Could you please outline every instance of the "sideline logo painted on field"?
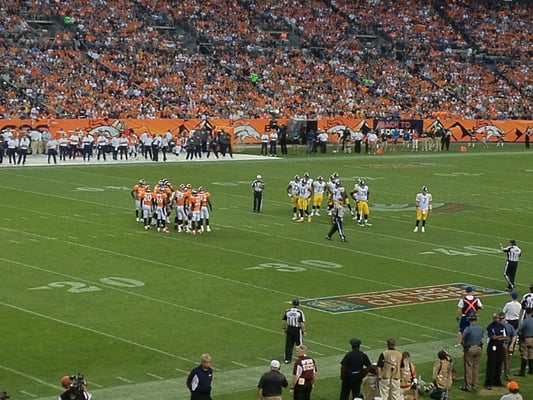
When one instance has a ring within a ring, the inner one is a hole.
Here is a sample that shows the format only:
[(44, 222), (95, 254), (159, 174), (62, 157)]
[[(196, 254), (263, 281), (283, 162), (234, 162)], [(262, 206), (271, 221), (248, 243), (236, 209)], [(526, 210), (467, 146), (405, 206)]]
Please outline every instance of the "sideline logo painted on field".
[(477, 287), (463, 283), (450, 283), (452, 284), (437, 285), (413, 288), (409, 288), (385, 291), (345, 295), (301, 300), (301, 305), (330, 313), (343, 313), (359, 311), (377, 308), (384, 308), (401, 306), (458, 299), (465, 294), (465, 289), (468, 285), (474, 287), (474, 294), (479, 297), (488, 295), (503, 294), (503, 291), (486, 288)]

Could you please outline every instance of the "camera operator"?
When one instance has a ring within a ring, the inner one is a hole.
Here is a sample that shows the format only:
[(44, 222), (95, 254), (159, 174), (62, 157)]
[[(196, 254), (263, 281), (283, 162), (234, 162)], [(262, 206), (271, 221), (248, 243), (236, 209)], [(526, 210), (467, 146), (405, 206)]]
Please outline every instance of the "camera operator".
[(58, 400), (92, 400), (92, 394), (87, 391), (87, 383), (83, 375), (78, 374), (71, 376), (64, 376), (61, 380), (61, 385), (66, 389), (58, 398)]

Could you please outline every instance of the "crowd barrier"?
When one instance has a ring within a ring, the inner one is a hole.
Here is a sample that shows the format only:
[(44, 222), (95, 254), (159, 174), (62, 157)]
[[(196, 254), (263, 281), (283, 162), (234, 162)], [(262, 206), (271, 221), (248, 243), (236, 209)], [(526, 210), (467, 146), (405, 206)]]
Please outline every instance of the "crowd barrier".
[(260, 143), (262, 134), (271, 132), (277, 126), (287, 126), (289, 140), (305, 134), (309, 129), (325, 131), (330, 135), (330, 141), (335, 141), (347, 130), (352, 136), (358, 130), (366, 134), (369, 130), (376, 130), (379, 135), (396, 131), (402, 137), (405, 132), (421, 136), (424, 132), (430, 132), (442, 128), (450, 132), (452, 142), (468, 142), (474, 140), (517, 142), (523, 142), (526, 136), (533, 128), (533, 120), (476, 120), (428, 119), (424, 120), (404, 119), (345, 119), (341, 117), (314, 120), (296, 119), (241, 119), (237, 120), (223, 119), (141, 119), (52, 119), (30, 120), (0, 120), (0, 131), (9, 130), (20, 132), (30, 130), (49, 130), (54, 137), (58, 137), (61, 130), (68, 132), (78, 130), (98, 134), (101, 129), (113, 136), (133, 133), (139, 136), (146, 131), (150, 134), (161, 135), (169, 131), (174, 135), (186, 135), (192, 130), (200, 129), (207, 126), (215, 132), (224, 131), (231, 134), (234, 144)]

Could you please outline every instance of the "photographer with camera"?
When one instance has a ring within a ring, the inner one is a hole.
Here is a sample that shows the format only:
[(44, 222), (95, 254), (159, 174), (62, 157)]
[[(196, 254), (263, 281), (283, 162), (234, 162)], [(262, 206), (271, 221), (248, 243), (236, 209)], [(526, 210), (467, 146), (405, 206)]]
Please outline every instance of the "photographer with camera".
[(78, 374), (76, 375), (68, 376), (64, 376), (61, 380), (61, 385), (66, 389), (58, 398), (58, 400), (92, 400), (92, 394), (87, 391), (87, 383), (83, 375)]

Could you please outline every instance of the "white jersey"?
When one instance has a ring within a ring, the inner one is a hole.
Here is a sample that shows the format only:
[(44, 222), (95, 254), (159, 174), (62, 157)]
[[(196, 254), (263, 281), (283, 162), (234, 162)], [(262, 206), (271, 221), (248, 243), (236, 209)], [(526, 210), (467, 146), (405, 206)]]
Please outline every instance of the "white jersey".
[(427, 211), (428, 210), (432, 200), (432, 195), (429, 193), (418, 193), (416, 196), (416, 200), (417, 208), (418, 208), (423, 211)]
[(326, 182), (322, 180), (323, 181), (318, 181), (318, 180), (313, 182), (313, 188), (314, 194), (321, 195), (324, 193), (326, 186)]
[(326, 184), (326, 188), (329, 193), (333, 194), (333, 192), (335, 188), (335, 183), (333, 181), (329, 180)]
[(291, 180), (289, 183), (289, 189), (288, 193), (292, 195), (290, 196), (296, 196), (298, 195), (300, 191), (299, 186), (300, 188), (300, 181)]
[(360, 185), (356, 185), (355, 188), (357, 191), (355, 195), (356, 195), (356, 201), (368, 201), (368, 197), (369, 189), (367, 185), (362, 186)]
[(335, 186), (332, 191), (332, 199), (335, 201), (341, 202), (345, 200), (346, 196), (345, 192), (345, 188), (341, 186)]
[(311, 185), (307, 182), (302, 180), (300, 183), (299, 188), (299, 197), (303, 199), (307, 199), (310, 198), (311, 194), (312, 194)]

